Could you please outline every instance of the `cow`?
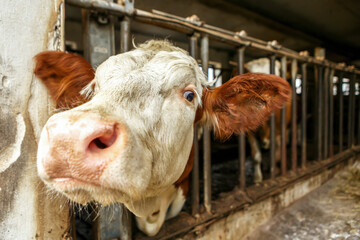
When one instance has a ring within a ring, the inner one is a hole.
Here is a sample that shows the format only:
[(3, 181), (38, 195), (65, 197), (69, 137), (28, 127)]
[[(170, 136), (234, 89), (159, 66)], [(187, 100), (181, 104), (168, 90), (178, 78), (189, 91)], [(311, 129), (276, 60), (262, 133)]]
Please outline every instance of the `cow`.
[(193, 163), (193, 146), (194, 124), (205, 125), (214, 129), (215, 136), (221, 140), (226, 140), (232, 135), (255, 129), (264, 122), (273, 111), (279, 108), (289, 99), (291, 91), (288, 83), (278, 76), (252, 73), (236, 76), (218, 88), (210, 89), (206, 77), (195, 60), (185, 51), (167, 41), (151, 40), (126, 53), (110, 57), (98, 67), (95, 73), (89, 63), (81, 57), (72, 53), (56, 52), (43, 52), (36, 56), (35, 74), (45, 85), (57, 108), (62, 110), (49, 118), (42, 131), (38, 146), (37, 161), (38, 174), (48, 187), (67, 196), (72, 201), (83, 204), (95, 201), (103, 205), (119, 202), (124, 204), (135, 215), (139, 229), (150, 236), (156, 235), (165, 219), (175, 216), (181, 211), (188, 190), (189, 176)]
[[(258, 183), (262, 182), (263, 178), (261, 170), (261, 166), (262, 158), (261, 148), (265, 149), (269, 149), (270, 145), (270, 123), (268, 120), (255, 131), (248, 131), (248, 141), (250, 145), (251, 151), (251, 155), (254, 162), (254, 183)], [(248, 72), (259, 73), (270, 73), (270, 62), (269, 58), (259, 58), (246, 63), (245, 68)], [(274, 112), (276, 121), (275, 126), (275, 144), (276, 148), (275, 153), (275, 159), (276, 163), (280, 162), (281, 158), (281, 110), (279, 109)], [(286, 137), (291, 123), (291, 99), (289, 99), (285, 105), (286, 110), (285, 125), (286, 132), (285, 135)], [(279, 61), (275, 61), (275, 75), (280, 76), (281, 65)]]

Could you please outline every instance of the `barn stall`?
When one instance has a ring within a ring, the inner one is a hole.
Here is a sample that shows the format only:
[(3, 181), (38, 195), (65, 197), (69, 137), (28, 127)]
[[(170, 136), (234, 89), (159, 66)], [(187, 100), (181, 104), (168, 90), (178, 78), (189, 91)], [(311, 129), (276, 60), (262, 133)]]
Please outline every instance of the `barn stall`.
[[(281, 147), (275, 144), (275, 116), (270, 119), (271, 133), (270, 150), (263, 154), (263, 170), (264, 179), (261, 183), (253, 184), (253, 165), (245, 135), (237, 136), (224, 143), (215, 142), (209, 129), (203, 129), (202, 137), (194, 139), (195, 161), (192, 174), (191, 193), (184, 209), (179, 216), (166, 222), (159, 234), (152, 239), (190, 238), (209, 239), (215, 236), (225, 236), (229, 239), (240, 239), (281, 210), (323, 184), (341, 169), (353, 163), (360, 150), (359, 84), (357, 79), (359, 72), (355, 67), (326, 60), (324, 49), (316, 49), (314, 58), (306, 52), (295, 51), (281, 45), (276, 41), (266, 41), (251, 37), (244, 31), (232, 31), (207, 23), (207, 19), (191, 15), (183, 17), (160, 11), (139, 10), (150, 6), (140, 2), (136, 9), (132, 0), (116, 3), (104, 1), (71, 0), (43, 3), (34, 1), (29, 6), (5, 2), (13, 11), (2, 10), (3, 18), (12, 20), (6, 26), (2, 20), (1, 75), (1, 106), (2, 157), (0, 181), (1, 207), (1, 238), (6, 239), (79, 239), (92, 237), (96, 239), (150, 239), (137, 230), (130, 213), (121, 205), (106, 207), (94, 205), (84, 208), (68, 204), (63, 199), (46, 194), (46, 189), (36, 175), (36, 147), (41, 129), (54, 110), (43, 86), (32, 75), (32, 57), (43, 50), (68, 50), (84, 55), (94, 68), (110, 56), (131, 50), (133, 41), (137, 44), (153, 38), (166, 38), (188, 51), (200, 64), (210, 81), (217, 78), (217, 84), (224, 82), (235, 73), (244, 73), (244, 63), (263, 56), (270, 59), (270, 73), (275, 73), (276, 59), (282, 64), (282, 77), (289, 80), (293, 88), (290, 135), (289, 141), (285, 133), (285, 110), (282, 110)], [(193, 13), (216, 10), (206, 5), (192, 3)], [(276, 163), (276, 148), (281, 148), (281, 163)], [(26, 12), (22, 19), (14, 19), (14, 12)], [(239, 21), (250, 22), (244, 17), (239, 17)], [(234, 20), (230, 15), (224, 22)], [(161, 7), (161, 1), (153, 3)], [(297, 43), (306, 45), (302, 39)], [(38, 15), (39, 10), (47, 14)]]

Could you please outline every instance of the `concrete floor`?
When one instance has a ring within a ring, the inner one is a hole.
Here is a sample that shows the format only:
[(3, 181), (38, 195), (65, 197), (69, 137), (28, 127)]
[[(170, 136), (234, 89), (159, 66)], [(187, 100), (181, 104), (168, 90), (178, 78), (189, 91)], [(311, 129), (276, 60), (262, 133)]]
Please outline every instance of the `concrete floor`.
[(360, 162), (358, 162), (351, 167), (341, 171), (337, 175), (322, 186), (279, 213), (268, 222), (260, 227), (249, 236), (244, 239), (248, 240), (285, 240), (289, 239), (294, 240), (327, 240), (331, 239), (342, 240), (360, 240)]

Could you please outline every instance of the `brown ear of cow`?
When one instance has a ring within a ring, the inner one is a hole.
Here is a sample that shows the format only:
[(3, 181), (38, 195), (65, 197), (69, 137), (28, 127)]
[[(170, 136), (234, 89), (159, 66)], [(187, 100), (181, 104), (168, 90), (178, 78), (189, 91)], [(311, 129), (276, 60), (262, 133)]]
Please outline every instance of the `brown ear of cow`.
[(287, 81), (277, 76), (273, 75), (257, 73), (247, 73), (245, 74), (236, 76), (221, 86), (213, 90), (205, 90), (203, 96), (203, 109), (205, 121), (213, 125), (215, 129), (216, 137), (222, 140), (229, 138), (233, 133), (238, 134), (250, 130), (254, 130), (263, 123), (271, 114), (275, 110), (281, 108), (283, 104), (290, 100), (291, 96), (291, 87)]
[(73, 108), (87, 101), (79, 92), (94, 78), (94, 71), (90, 64), (85, 59), (80, 56), (75, 54), (56, 51), (46, 51), (48, 52), (43, 52), (35, 56), (36, 64), (34, 72), (37, 77), (44, 83), (56, 105), (56, 108)]

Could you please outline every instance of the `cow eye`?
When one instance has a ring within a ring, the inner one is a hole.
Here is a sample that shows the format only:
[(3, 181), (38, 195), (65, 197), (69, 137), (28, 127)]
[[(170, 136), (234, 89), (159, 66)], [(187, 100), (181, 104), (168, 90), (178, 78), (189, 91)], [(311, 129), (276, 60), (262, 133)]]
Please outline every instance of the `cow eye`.
[(194, 98), (194, 92), (190, 91), (185, 91), (183, 94), (183, 96), (187, 101), (192, 102)]

